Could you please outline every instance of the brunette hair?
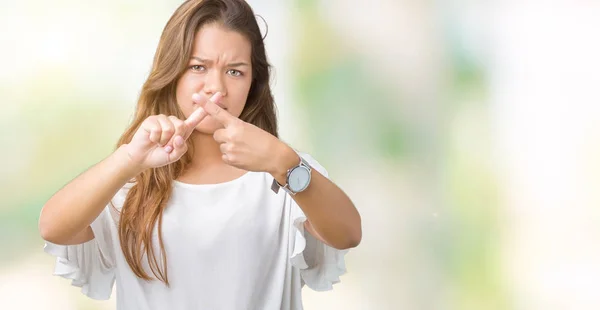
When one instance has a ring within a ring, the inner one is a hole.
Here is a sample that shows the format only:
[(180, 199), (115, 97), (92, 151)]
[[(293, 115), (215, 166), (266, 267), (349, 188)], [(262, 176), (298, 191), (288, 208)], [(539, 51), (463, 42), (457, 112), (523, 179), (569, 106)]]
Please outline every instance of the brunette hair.
[[(250, 123), (278, 137), (275, 106), (270, 87), (270, 65), (267, 60), (263, 39), (254, 12), (244, 0), (188, 0), (178, 7), (164, 28), (155, 55), (151, 71), (141, 90), (132, 122), (118, 141), (117, 147), (130, 142), (138, 128), (147, 117), (159, 114), (174, 115), (183, 119), (184, 116), (177, 103), (175, 93), (177, 83), (185, 71), (192, 52), (195, 36), (199, 29), (205, 25), (215, 23), (225, 28), (242, 34), (251, 43), (252, 82), (245, 106), (240, 116), (243, 121)], [(162, 237), (162, 215), (172, 192), (172, 181), (180, 176), (191, 162), (194, 146), (188, 141), (188, 152), (178, 161), (163, 167), (150, 169), (135, 177), (134, 183), (128, 192), (120, 213), (118, 228), (120, 243), (126, 260), (137, 277), (147, 280), (154, 280), (143, 267), (142, 260), (145, 255), (151, 271), (155, 278), (169, 285), (167, 273), (166, 255)], [(155, 253), (152, 243), (155, 226), (157, 231), (160, 254)]]

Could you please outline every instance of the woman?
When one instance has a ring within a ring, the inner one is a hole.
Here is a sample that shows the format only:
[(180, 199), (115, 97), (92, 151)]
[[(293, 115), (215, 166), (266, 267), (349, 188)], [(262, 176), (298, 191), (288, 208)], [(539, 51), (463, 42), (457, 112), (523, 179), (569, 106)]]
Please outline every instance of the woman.
[(117, 309), (301, 309), (301, 287), (305, 284), (316, 290), (328, 290), (345, 270), (343, 256), (348, 249), (357, 246), (361, 239), (361, 219), (351, 200), (328, 178), (326, 170), (307, 154), (300, 154), (277, 138), (277, 127), (274, 103), (269, 84), (269, 68), (261, 35), (252, 8), (243, 0), (191, 0), (182, 4), (167, 23), (160, 40), (151, 72), (143, 87), (132, 124), (122, 136), (114, 153), (76, 178), (55, 194), (42, 208), (39, 226), (42, 237), (47, 241), (45, 250), (57, 257), (56, 274), (69, 278), (91, 298), (108, 299), (116, 281)]

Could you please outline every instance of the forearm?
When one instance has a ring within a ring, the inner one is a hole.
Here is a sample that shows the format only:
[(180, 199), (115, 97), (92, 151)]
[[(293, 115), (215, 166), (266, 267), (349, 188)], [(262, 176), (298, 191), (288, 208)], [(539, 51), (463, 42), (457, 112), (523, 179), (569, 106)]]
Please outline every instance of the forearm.
[(306, 190), (293, 196), (293, 198), (304, 212), (310, 224), (318, 235), (328, 244), (335, 248), (342, 249), (356, 247), (360, 242), (362, 237), (361, 220), (359, 213), (350, 199), (340, 188), (317, 171), (313, 169), (311, 183)]
[(55, 243), (62, 243), (66, 242), (75, 235), (85, 229), (95, 220), (115, 194), (131, 179), (141, 172), (138, 167), (131, 165), (127, 154), (121, 147), (108, 157), (74, 179), (52, 196), (43, 207), (40, 215), (39, 226), (40, 233), (45, 240)]
[[(338, 186), (320, 173), (316, 169), (312, 169), (310, 185), (303, 191), (292, 196), (306, 216), (312, 227), (322, 240), (333, 247), (340, 249), (355, 247), (360, 243), (362, 237), (361, 220), (359, 213), (350, 199)], [(272, 174), (280, 184), (286, 184), (286, 173), (288, 169), (298, 163), (298, 155), (292, 150), (293, 154), (287, 150), (283, 150), (277, 161), (277, 165), (282, 168), (276, 170)]]

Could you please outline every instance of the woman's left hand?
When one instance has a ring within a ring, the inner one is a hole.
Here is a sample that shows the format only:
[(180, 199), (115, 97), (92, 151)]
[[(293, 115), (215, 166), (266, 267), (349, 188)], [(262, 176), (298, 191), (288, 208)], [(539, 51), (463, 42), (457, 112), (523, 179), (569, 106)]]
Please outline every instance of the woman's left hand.
[[(299, 161), (298, 156), (293, 149), (273, 135), (254, 125), (243, 121), (227, 112), (212, 101), (208, 100), (203, 107), (206, 112), (216, 120), (221, 123), (224, 127), (215, 131), (213, 137), (220, 145), (223, 161), (232, 166), (249, 171), (254, 171), (267, 172), (274, 175), (279, 173), (280, 170), (292, 167), (296, 161)], [(290, 164), (285, 162), (294, 161)], [(291, 166), (286, 168), (281, 166)]]

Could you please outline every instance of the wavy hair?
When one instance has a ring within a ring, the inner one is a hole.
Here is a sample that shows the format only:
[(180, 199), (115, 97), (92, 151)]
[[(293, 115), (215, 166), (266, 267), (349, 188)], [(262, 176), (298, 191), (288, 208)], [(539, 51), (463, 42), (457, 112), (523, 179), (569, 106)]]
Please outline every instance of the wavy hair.
[[(254, 12), (244, 0), (189, 0), (180, 5), (171, 17), (163, 30), (154, 58), (151, 71), (141, 90), (132, 121), (117, 143), (117, 147), (130, 142), (138, 128), (147, 117), (159, 114), (174, 115), (180, 118), (184, 117), (176, 101), (175, 91), (178, 81), (184, 73), (191, 55), (196, 33), (204, 25), (216, 23), (228, 29), (242, 34), (252, 45), (251, 57), (253, 77), (246, 104), (240, 116), (242, 120), (255, 125), (278, 137), (275, 106), (270, 86), (270, 65), (267, 60), (263, 39)], [(127, 262), (137, 277), (150, 281), (157, 279), (169, 285), (167, 270), (167, 259), (162, 238), (162, 215), (172, 193), (172, 181), (179, 177), (191, 162), (194, 150), (192, 143), (188, 141), (188, 152), (179, 160), (164, 167), (149, 169), (136, 176), (132, 186), (127, 195), (120, 213), (118, 228), (120, 244)], [(156, 254), (152, 242), (155, 227), (157, 229), (160, 254)], [(146, 256), (153, 278), (143, 266), (143, 257)]]

